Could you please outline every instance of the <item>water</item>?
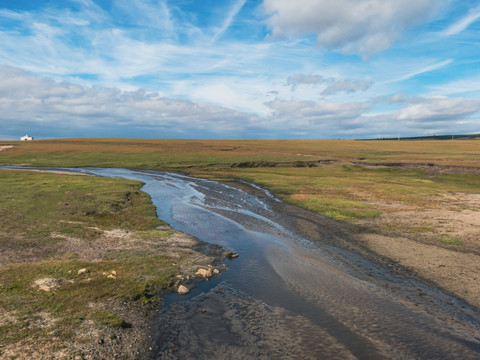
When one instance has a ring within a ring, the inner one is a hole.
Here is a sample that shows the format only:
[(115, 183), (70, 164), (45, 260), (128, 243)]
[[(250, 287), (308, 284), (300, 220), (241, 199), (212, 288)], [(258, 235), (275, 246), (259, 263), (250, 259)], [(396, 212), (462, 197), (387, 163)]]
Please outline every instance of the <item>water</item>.
[(312, 242), (299, 234), (290, 221), (282, 212), (282, 203), (267, 192), (258, 197), (233, 187), (215, 182), (162, 172), (88, 168), (84, 169), (55, 169), (87, 173), (95, 175), (140, 180), (146, 183), (142, 189), (151, 196), (159, 217), (175, 228), (207, 242), (216, 244), (240, 254), (239, 258), (228, 261), (229, 269), (219, 277), (202, 283), (187, 296), (172, 295), (165, 298), (165, 305), (159, 316), (155, 358), (170, 359), (390, 359), (480, 359), (480, 332), (478, 312), (452, 297), (411, 278), (396, 277), (363, 257), (345, 250)]

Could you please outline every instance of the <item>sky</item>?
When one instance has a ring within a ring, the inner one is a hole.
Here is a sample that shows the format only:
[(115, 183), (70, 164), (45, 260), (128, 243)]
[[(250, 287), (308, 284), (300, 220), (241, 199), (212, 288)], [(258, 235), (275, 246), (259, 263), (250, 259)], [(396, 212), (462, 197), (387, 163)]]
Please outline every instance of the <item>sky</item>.
[(452, 134), (480, 133), (480, 0), (119, 0), (0, 0), (0, 139), (17, 139), (26, 133), (37, 138), (107, 137), (148, 138), (236, 139), (349, 139)]

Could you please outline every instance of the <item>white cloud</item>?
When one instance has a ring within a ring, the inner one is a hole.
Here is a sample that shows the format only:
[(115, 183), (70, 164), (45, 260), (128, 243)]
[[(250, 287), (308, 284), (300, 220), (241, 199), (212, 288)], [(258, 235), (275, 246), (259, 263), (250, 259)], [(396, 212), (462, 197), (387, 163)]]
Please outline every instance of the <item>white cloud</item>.
[(351, 93), (359, 91), (364, 91), (372, 87), (373, 81), (368, 79), (362, 80), (353, 80), (343, 79), (339, 80), (332, 78), (328, 78), (318, 75), (295, 74), (288, 77), (286, 85), (291, 87), (291, 91), (295, 91), (299, 85), (309, 85), (328, 84), (321, 93), (322, 96), (329, 96), (340, 92)]
[(374, 121), (383, 124), (383, 136), (395, 134), (395, 132), (410, 136), (415, 136), (425, 134), (447, 134), (476, 133), (480, 132), (480, 128), (478, 116), (480, 109), (480, 98), (450, 98), (443, 96), (424, 97), (416, 96), (410, 96), (402, 93), (391, 96), (378, 97), (372, 101), (377, 102), (382, 102), (390, 104), (398, 104), (406, 107), (393, 112), (369, 117)]
[(389, 48), (402, 32), (418, 24), (426, 22), (445, 0), (338, 0), (334, 2), (327, 0), (264, 0), (263, 4), (265, 12), (271, 16), (266, 20), (273, 37), (294, 37), (312, 34), (316, 35), (318, 44), (328, 49), (337, 49), (344, 53), (351, 54), (359, 54), (365, 58), (375, 53)]
[(429, 123), (436, 122), (457, 122), (468, 117), (469, 116), (480, 111), (480, 99), (452, 98), (438, 97), (424, 99), (421, 103), (416, 100), (418, 102), (398, 111), (394, 114), (397, 119), (406, 123), (420, 123), (425, 122)]
[(264, 104), (273, 110), (270, 117), (276, 125), (283, 124), (283, 126), (294, 123), (296, 126), (333, 127), (330, 131), (337, 129), (352, 123), (363, 113), (369, 110), (370, 106), (364, 103), (356, 102), (339, 103), (322, 101), (288, 100), (281, 100), (277, 99)]

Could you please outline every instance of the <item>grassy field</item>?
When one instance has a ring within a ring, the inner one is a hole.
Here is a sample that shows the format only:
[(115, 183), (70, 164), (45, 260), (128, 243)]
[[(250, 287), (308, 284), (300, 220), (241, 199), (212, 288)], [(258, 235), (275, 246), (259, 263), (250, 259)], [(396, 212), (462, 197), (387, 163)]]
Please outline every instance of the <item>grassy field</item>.
[(432, 162), (443, 165), (471, 166), (480, 167), (479, 142), (475, 140), (449, 141), (329, 141), (307, 140), (151, 140), (125, 139), (62, 139), (60, 140), (44, 140), (29, 142), (0, 142), (0, 146), (5, 145), (15, 145), (11, 149), (0, 153), (0, 164), (21, 164), (37, 166), (97, 166), (180, 170), (195, 167), (218, 165), (228, 165), (241, 162), (264, 161), (304, 161), (324, 159), (330, 159), (363, 163), (367, 162), (384, 163), (400, 162), (409, 163), (425, 163)]
[[(118, 327), (127, 326), (123, 318), (104, 305), (109, 300), (148, 302), (154, 300), (157, 290), (170, 287), (177, 272), (172, 258), (160, 254), (155, 249), (172, 233), (155, 230), (162, 222), (156, 218), (155, 209), (147, 195), (139, 191), (141, 182), (114, 179), (20, 171), (0, 170), (0, 310), (0, 349), (26, 341), (37, 344), (48, 343), (59, 347), (66, 341), (72, 341), (78, 327), (91, 320), (97, 326)], [(132, 250), (128, 243), (122, 246), (129, 251), (112, 251), (102, 254), (102, 250), (109, 250), (105, 242), (104, 233), (116, 229), (122, 229), (138, 235), (136, 239), (138, 251)], [(34, 284), (43, 279), (54, 279), (48, 281), (52, 287), (50, 291), (45, 291)], [(98, 247), (93, 256), (89, 254), (92, 247)], [(93, 337), (81, 341), (96, 341)], [(145, 247), (142, 241), (149, 242)]]
[[(9, 142), (15, 147), (0, 153), (0, 164), (20, 164), (38, 166), (89, 166), (138, 168), (177, 171), (196, 176), (225, 180), (234, 177), (254, 182), (268, 188), (287, 201), (339, 220), (353, 220), (378, 216), (382, 212), (371, 203), (378, 202), (398, 202), (408, 205), (423, 207), (437, 207), (440, 194), (454, 191), (477, 192), (480, 184), (478, 173), (463, 173), (459, 170), (466, 166), (480, 171), (480, 142), (475, 140), (449, 141), (323, 141), (301, 140), (157, 140), (107, 139), (66, 139), (28, 142)], [(296, 161), (330, 161), (330, 164), (309, 168), (299, 168), (287, 165)], [(432, 164), (451, 167), (450, 173), (432, 173), (425, 170)], [(254, 167), (263, 162), (284, 164), (277, 167)], [(245, 167), (232, 167), (232, 164), (251, 163)], [(387, 168), (378, 167), (374, 165), (391, 165)]]

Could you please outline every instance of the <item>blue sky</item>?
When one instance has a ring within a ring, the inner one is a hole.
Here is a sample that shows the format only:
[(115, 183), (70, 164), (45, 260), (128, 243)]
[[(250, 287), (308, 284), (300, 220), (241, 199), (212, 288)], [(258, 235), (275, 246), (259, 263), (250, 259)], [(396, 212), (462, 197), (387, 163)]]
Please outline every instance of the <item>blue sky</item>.
[(0, 0), (0, 139), (16, 139), (27, 132), (38, 138), (69, 137), (206, 138), (264, 138), (345, 139), (468, 133), (480, 133), (480, 2), (465, 0), (275, 0), (64, 0), (60, 1)]

